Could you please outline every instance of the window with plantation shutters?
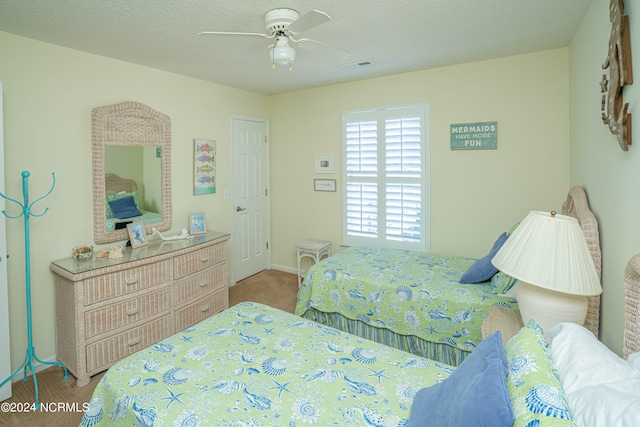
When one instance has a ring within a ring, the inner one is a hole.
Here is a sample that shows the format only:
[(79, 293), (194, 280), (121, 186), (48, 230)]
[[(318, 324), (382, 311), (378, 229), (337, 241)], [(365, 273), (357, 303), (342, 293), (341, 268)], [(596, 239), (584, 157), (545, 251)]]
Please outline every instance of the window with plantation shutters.
[(428, 205), (426, 123), (427, 105), (421, 104), (361, 111), (345, 112), (342, 116), (343, 138), (343, 244), (348, 245), (362, 245), (420, 250), (428, 250), (427, 233), (428, 222), (427, 209)]

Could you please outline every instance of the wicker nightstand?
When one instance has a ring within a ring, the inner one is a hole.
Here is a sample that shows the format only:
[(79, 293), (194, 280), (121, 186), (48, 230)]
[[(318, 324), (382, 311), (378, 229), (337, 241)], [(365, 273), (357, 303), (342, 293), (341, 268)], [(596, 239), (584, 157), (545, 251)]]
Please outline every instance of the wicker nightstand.
[(301, 271), (301, 262), (302, 258), (307, 257), (311, 258), (313, 261), (312, 265), (318, 262), (324, 257), (330, 256), (331, 248), (331, 242), (327, 241), (309, 239), (296, 244), (297, 253), (298, 275), (298, 286), (300, 286), (306, 271)]
[(519, 310), (515, 309), (510, 309), (498, 306), (493, 306), (490, 309), (483, 323), (482, 330), (482, 335), (483, 339), (489, 336), (499, 329), (501, 331), (503, 343), (507, 343), (523, 326), (523, 324)]

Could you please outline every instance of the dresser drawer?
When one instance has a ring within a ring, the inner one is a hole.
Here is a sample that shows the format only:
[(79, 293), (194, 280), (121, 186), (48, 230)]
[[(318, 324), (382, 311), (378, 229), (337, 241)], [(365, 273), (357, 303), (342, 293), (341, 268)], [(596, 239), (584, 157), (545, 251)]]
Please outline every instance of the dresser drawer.
[(208, 317), (228, 307), (228, 288), (226, 287), (219, 290), (213, 294), (183, 308), (175, 312), (175, 331), (178, 332), (183, 330)]
[(227, 286), (227, 268), (226, 264), (220, 264), (199, 274), (190, 277), (174, 284), (175, 304), (179, 306), (195, 297), (205, 295)]
[(159, 262), (141, 266), (102, 275), (84, 280), (83, 286), (85, 306), (111, 299), (128, 294), (163, 283), (168, 282), (171, 278), (171, 259)]
[(226, 241), (225, 241), (198, 250), (184, 255), (176, 256), (174, 259), (174, 277), (176, 280), (220, 263), (226, 260)]
[(90, 373), (99, 369), (105, 369), (115, 362), (160, 340), (172, 334), (170, 316), (165, 316), (141, 326), (86, 346), (86, 358), (87, 372)]
[(97, 309), (92, 310), (85, 313), (85, 336), (88, 339), (106, 332), (118, 329), (123, 326), (131, 324), (167, 310), (171, 309), (171, 291), (168, 286), (163, 289), (136, 297), (114, 304)]

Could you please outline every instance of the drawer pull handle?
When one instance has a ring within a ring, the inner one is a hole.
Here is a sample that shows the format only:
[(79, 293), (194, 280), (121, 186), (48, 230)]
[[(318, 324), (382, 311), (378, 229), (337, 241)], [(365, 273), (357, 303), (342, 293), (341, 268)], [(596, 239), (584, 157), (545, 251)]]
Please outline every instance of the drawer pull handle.
[(126, 310), (126, 314), (129, 316), (132, 316), (138, 313), (139, 309), (138, 307), (134, 307), (136, 308)]
[(129, 347), (130, 346), (134, 346), (140, 343), (140, 339), (138, 338), (135, 339), (128, 342)]
[(209, 282), (208, 281), (204, 281), (200, 283), (199, 282), (199, 286), (202, 288), (203, 288), (209, 285)]
[(201, 259), (200, 257), (200, 261), (201, 263), (205, 263), (209, 262), (210, 258), (209, 260), (209, 257), (204, 258), (203, 256)]
[(210, 310), (210, 306), (206, 306), (206, 307), (201, 308), (201, 312), (204, 313), (208, 312)]
[(138, 282), (138, 281), (137, 277), (135, 277), (131, 278), (125, 279), (126, 284), (130, 286)]

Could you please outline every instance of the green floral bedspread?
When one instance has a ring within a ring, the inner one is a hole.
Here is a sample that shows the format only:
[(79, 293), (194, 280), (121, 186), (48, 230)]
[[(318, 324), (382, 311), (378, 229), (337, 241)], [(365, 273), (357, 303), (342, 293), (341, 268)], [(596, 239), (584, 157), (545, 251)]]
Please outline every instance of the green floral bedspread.
[(261, 304), (242, 303), (122, 360), (110, 368), (96, 388), (82, 421), (82, 426), (271, 426), (335, 425), (340, 426), (403, 426), (407, 424), (414, 395), (421, 388), (437, 383), (448, 377), (454, 368), (360, 338)]
[(302, 315), (310, 308), (327, 313), (338, 313), (347, 318), (364, 322), (369, 325), (403, 335), (416, 336), (426, 341), (441, 344), (447, 344), (461, 350), (470, 351), (480, 343), (482, 324), (491, 306), (498, 305), (509, 308), (515, 308), (517, 304), (515, 299), (494, 294), (490, 281), (477, 284), (460, 284), (459, 280), (463, 273), (474, 263), (474, 259), (392, 249), (363, 247), (350, 247), (312, 266), (309, 270), (299, 291), (295, 314)]

